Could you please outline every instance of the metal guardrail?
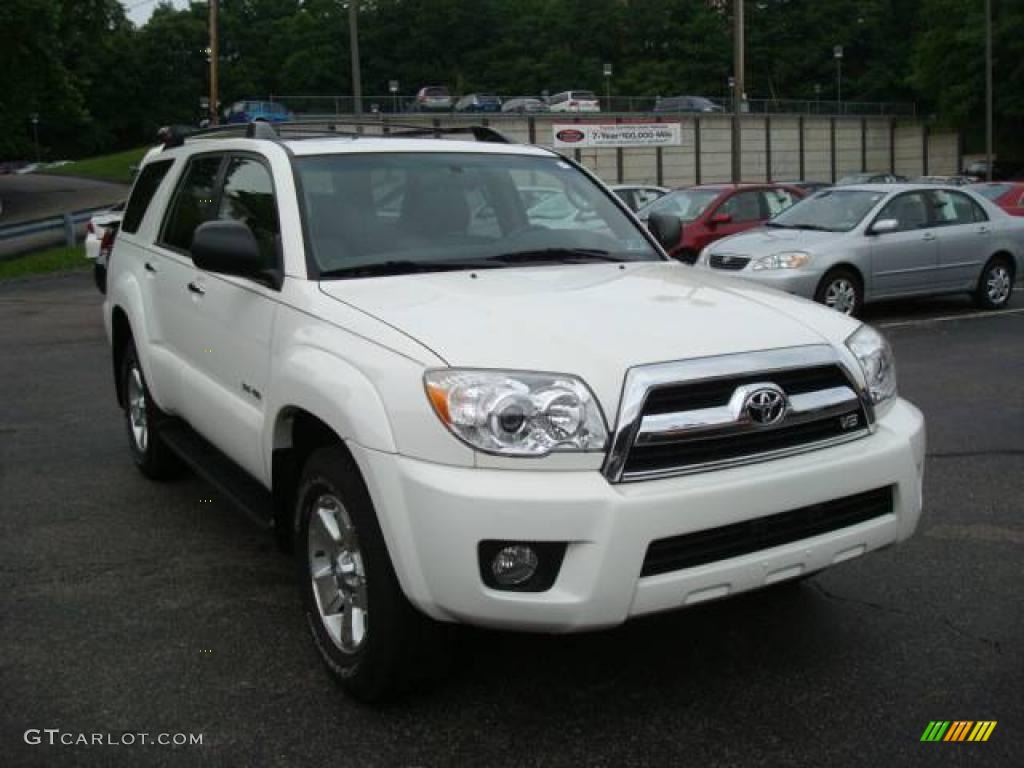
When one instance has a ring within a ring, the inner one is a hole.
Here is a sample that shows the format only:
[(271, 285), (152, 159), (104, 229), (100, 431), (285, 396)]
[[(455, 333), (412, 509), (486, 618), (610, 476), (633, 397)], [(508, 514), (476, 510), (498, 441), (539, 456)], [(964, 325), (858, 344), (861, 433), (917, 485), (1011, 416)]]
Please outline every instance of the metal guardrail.
[(76, 241), (75, 227), (88, 220), (97, 213), (109, 210), (112, 205), (105, 205), (19, 223), (0, 227), (0, 241), (8, 240), (55, 230), (64, 229), (68, 245), (73, 246)]

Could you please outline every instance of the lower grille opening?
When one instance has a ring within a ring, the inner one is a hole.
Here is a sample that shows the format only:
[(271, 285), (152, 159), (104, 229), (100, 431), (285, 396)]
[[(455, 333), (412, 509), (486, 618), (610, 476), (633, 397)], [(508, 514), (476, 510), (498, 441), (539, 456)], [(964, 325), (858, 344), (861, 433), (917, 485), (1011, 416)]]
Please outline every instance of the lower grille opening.
[(656, 540), (649, 545), (642, 568), (641, 577), (671, 572), (719, 561), (768, 549), (837, 530), (893, 513), (893, 486), (881, 488), (773, 515), (753, 519), (717, 528)]

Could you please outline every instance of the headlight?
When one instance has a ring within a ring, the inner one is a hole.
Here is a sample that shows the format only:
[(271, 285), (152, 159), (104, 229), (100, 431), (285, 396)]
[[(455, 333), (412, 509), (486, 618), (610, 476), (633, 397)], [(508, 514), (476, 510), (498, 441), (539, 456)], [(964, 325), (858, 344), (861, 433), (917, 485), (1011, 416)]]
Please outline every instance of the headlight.
[(846, 340), (846, 345), (858, 360), (864, 374), (870, 398), (873, 404), (878, 405), (895, 397), (897, 393), (897, 383), (895, 361), (891, 348), (883, 336), (870, 326), (864, 324)]
[(494, 454), (536, 457), (555, 451), (602, 451), (607, 443), (607, 431), (600, 407), (589, 389), (580, 379), (569, 375), (502, 371), (443, 369), (426, 372), (424, 378), (427, 394), (439, 418), (459, 438), (474, 448)]
[(810, 258), (809, 254), (797, 251), (795, 252), (783, 252), (763, 257), (755, 260), (751, 268), (753, 270), (796, 269), (803, 266), (809, 262)]

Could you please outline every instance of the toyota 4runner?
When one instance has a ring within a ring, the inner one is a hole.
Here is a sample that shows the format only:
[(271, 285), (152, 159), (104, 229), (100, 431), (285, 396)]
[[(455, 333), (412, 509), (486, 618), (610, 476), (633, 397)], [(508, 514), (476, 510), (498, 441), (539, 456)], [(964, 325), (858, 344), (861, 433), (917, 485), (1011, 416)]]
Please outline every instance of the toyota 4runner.
[(327, 664), (352, 694), (371, 701), (384, 698), (446, 645), (444, 628), (456, 622), (546, 633), (612, 627), (634, 616), (670, 610), (802, 577), (910, 537), (920, 516), (925, 442), (922, 414), (898, 395), (892, 352), (877, 331), (837, 312), (742, 281), (724, 279), (666, 259), (662, 244), (678, 241), (678, 222), (655, 216), (646, 229), (590, 172), (548, 149), (500, 142), (488, 129), (475, 129), (476, 141), (403, 135), (289, 136), (285, 127), (210, 132), (149, 153), (137, 179), (110, 259), (104, 316), (131, 454), (146, 477), (167, 479), (189, 465), (293, 550), (312, 638)]

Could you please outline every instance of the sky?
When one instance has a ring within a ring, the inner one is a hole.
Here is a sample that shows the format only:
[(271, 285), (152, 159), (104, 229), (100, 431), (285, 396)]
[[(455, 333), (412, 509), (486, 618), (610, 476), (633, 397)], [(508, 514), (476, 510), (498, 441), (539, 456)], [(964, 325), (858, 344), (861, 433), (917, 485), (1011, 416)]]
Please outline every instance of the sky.
[[(125, 8), (128, 16), (136, 25), (140, 26), (148, 20), (154, 9), (160, 2), (166, 2), (169, 0), (120, 0), (122, 4)], [(185, 8), (188, 4), (188, 0), (170, 0), (171, 4), (178, 8)]]

